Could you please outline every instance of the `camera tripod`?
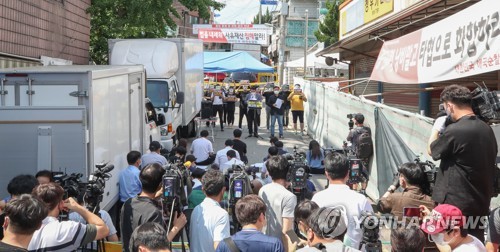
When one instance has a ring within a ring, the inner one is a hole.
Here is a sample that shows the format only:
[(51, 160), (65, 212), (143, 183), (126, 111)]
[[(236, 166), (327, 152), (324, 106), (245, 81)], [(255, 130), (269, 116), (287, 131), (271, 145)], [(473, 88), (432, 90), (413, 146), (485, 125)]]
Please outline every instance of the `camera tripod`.
[[(177, 216), (181, 213), (182, 213), (182, 207), (180, 203), (180, 199), (178, 197), (174, 197), (170, 199), (163, 199), (162, 202), (164, 227), (165, 225), (167, 232), (168, 233), (172, 227), (173, 223), (173, 219), (178, 217)], [(189, 235), (188, 235), (185, 227), (183, 227), (173, 240), (178, 240), (179, 236), (180, 236), (182, 252), (186, 252), (186, 246), (184, 240), (184, 235), (185, 235), (189, 244)], [(165, 217), (168, 217), (168, 224), (166, 221)], [(172, 247), (172, 242), (170, 242), (170, 247)]]

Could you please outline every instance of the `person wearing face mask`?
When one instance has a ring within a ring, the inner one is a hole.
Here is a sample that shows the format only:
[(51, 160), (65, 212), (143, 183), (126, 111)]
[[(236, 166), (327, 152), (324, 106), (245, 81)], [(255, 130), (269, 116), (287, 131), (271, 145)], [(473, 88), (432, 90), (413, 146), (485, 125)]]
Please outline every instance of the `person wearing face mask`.
[(227, 94), (226, 99), (226, 109), (227, 125), (232, 126), (234, 125), (234, 120), (235, 120), (234, 116), (235, 112), (235, 104), (237, 100), (236, 94), (234, 92), (234, 88), (232, 87), (230, 87)]
[(293, 123), (295, 134), (297, 134), (297, 119), (299, 120), (301, 133), (303, 135), (305, 135), (304, 128), (304, 102), (307, 102), (307, 99), (301, 88), (299, 84), (294, 85), (294, 91), (288, 95), (287, 99), (291, 102), (291, 107)]
[(258, 94), (255, 86), (251, 86), (251, 92), (246, 96), (245, 101), (246, 104), (248, 109), (247, 114), (249, 133), (249, 137), (254, 136), (254, 137), (258, 137), (258, 127), (260, 123), (260, 118), (262, 106), (262, 102), (263, 98), (261, 94)]
[(299, 203), (296, 207), (294, 213), (295, 222), (297, 226), (300, 233), (300, 238), (305, 240), (301, 240), (300, 244), (298, 244), (299, 246), (303, 245), (307, 245), (307, 240), (306, 242), (307, 236), (308, 225), (307, 222), (308, 218), (310, 217), (315, 210), (319, 209), (319, 206), (314, 202), (310, 200), (306, 199)]
[[(432, 197), (435, 202), (442, 204), (450, 204), (458, 207), (465, 216), (489, 216), (490, 198), (494, 195), (493, 184), (495, 176), (497, 149), (497, 144), (492, 129), (475, 115), (471, 107), (472, 97), (470, 90), (465, 87), (457, 85), (446, 86), (442, 92), (440, 98), (447, 114), (453, 123), (447, 126), (437, 126), (436, 128), (444, 128), (441, 134), (433, 133), (428, 141), (430, 153), (433, 159), (441, 160)], [(484, 227), (477, 226), (468, 228), (468, 233), (484, 242)]]
[(241, 129), (242, 129), (242, 125), (243, 117), (246, 117), (247, 121), (247, 125), (248, 124), (247, 105), (245, 102), (246, 97), (249, 93), (248, 87), (246, 84), (242, 85), (242, 90), (239, 91), (236, 97), (240, 99), (239, 108), (239, 117), (238, 128)]
[(421, 228), (425, 233), (429, 235), (429, 240), (433, 241), (441, 252), (449, 251), (458, 252), (478, 252), (487, 250), (481, 241), (468, 233), (467, 229), (463, 228), (467, 218), (463, 215), (461, 210), (455, 206), (447, 204), (440, 204), (434, 208), (431, 213), (425, 206), (421, 206), (421, 209), (424, 214), (424, 221), (421, 226)]
[(306, 234), (308, 247), (297, 250), (297, 252), (329, 251), (357, 252), (358, 250), (343, 244), (344, 235), (347, 233), (347, 223), (348, 223), (345, 209), (340, 206), (338, 207), (323, 207), (316, 210), (311, 214), (307, 220), (307, 227)]
[(220, 123), (221, 131), (224, 131), (223, 127), (224, 113), (223, 104), (225, 97), (225, 95), (220, 85), (216, 85), (214, 90), (211, 95), (212, 103), (213, 114), (214, 118), (218, 113)]
[(424, 205), (431, 210), (435, 206), (430, 196), (430, 186), (426, 175), (420, 166), (412, 162), (403, 164), (398, 170), (399, 174), (399, 183), (403, 191), (401, 192), (394, 192), (397, 188), (393, 185), (390, 186), (388, 190), (380, 199), (378, 203), (378, 210), (382, 213), (390, 213), (399, 220), (403, 220), (403, 209), (406, 207), (419, 207), (420, 205)]
[(270, 130), (271, 134), (271, 138), (275, 136), (275, 124), (277, 120), (278, 122), (279, 134), (279, 138), (283, 138), (283, 125), (284, 105), (284, 101), (288, 98), (283, 96), (283, 94), (280, 94), (279, 86), (275, 86), (273, 91), (273, 95), (266, 99), (267, 106), (270, 107), (271, 121), (271, 126)]

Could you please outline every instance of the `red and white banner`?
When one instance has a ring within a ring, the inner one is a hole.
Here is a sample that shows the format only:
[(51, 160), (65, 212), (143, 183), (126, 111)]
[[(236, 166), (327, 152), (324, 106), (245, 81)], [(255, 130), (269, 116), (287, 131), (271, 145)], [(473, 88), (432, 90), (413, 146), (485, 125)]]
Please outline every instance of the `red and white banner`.
[(371, 79), (388, 83), (411, 84), (436, 82), (476, 75), (487, 72), (500, 70), (500, 5), (498, 0), (483, 0), (447, 18), (422, 29), (401, 37), (384, 43), (372, 72)]
[(225, 43), (235, 43), (254, 44), (267, 45), (269, 44), (267, 31), (265, 30), (248, 29), (242, 28), (220, 28), (204, 29), (200, 28), (198, 31), (198, 38), (204, 42)]

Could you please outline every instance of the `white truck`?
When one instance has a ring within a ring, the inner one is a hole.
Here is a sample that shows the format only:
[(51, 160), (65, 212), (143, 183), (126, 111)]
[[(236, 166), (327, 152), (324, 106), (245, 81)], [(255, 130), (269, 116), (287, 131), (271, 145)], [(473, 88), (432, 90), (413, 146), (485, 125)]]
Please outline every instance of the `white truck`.
[[(172, 149), (174, 136), (181, 137), (192, 137), (196, 135), (196, 125), (194, 119), (201, 109), (201, 104), (203, 96), (203, 63), (203, 41), (196, 39), (182, 39), (114, 39), (108, 41), (110, 55), (109, 60), (110, 65), (128, 65), (141, 64), (145, 66), (147, 77), (147, 96), (153, 103), (161, 119), (159, 123), (161, 130), (161, 145), (168, 150)], [(184, 104), (179, 104), (181, 100)]]
[(102, 209), (109, 210), (118, 198), (118, 190), (119, 172), (128, 166), (126, 156), (129, 151), (136, 150), (144, 153), (148, 147), (151, 140), (159, 140), (160, 136), (154, 122), (154, 108), (145, 105), (145, 73), (143, 65), (133, 66), (55, 66), (24, 68), (0, 69), (0, 151), (1, 169), (0, 184), (3, 188), (0, 192), (0, 196), (6, 196), (5, 188), (10, 179), (19, 174), (34, 174), (40, 170), (62, 171), (68, 173), (82, 173), (84, 182), (94, 172), (96, 164), (106, 162), (113, 164), (115, 168), (111, 171), (112, 177), (107, 181), (101, 205)]

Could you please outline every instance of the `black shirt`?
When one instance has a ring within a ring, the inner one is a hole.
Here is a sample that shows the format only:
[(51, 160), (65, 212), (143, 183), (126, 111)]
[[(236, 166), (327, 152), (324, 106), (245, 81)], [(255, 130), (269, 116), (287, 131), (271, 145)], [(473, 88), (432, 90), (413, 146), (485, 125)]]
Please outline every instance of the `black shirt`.
[(240, 157), (246, 156), (247, 151), (247, 147), (245, 143), (242, 141), (238, 139), (233, 139), (233, 149), (237, 150), (239, 153)]
[(271, 109), (270, 114), (273, 115), (284, 115), (284, 104), (282, 104), (280, 108), (273, 106), (279, 98), (280, 99), (283, 101), (287, 99), (281, 95), (276, 96), (276, 95), (273, 94), (273, 95), (266, 99), (267, 106), (268, 105)]
[(4, 243), (1, 240), (0, 242), (0, 252), (27, 252), (28, 250), (26, 249), (14, 246)]
[(490, 126), (480, 120), (475, 116), (464, 116), (456, 122), (448, 126), (440, 137), (431, 144), (431, 149), (433, 160), (441, 160), (440, 167), (437, 176), (432, 198), (435, 202), (450, 204), (459, 208), (465, 216), (484, 216), (488, 215), (490, 203), (490, 199), (493, 194), (494, 171), (496, 165), (497, 145), (495, 136)]
[[(240, 99), (239, 107), (242, 109), (247, 109), (247, 105), (245, 104), (244, 100), (249, 93), (248, 91), (244, 91), (240, 92), (235, 96)], [(241, 153), (240, 154), (241, 156)]]
[(123, 245), (123, 251), (128, 252), (129, 250), (129, 244), (132, 233), (134, 229), (144, 223), (149, 222), (155, 222), (163, 225), (162, 213), (156, 201), (147, 197), (138, 196), (133, 198), (128, 199), (124, 204), (121, 210), (121, 223), (120, 223)]
[(270, 97), (274, 96), (274, 95), (273, 91), (266, 91), (268, 92), (264, 92), (262, 96), (265, 97), (266, 105), (267, 103), (268, 102)]

